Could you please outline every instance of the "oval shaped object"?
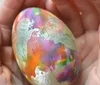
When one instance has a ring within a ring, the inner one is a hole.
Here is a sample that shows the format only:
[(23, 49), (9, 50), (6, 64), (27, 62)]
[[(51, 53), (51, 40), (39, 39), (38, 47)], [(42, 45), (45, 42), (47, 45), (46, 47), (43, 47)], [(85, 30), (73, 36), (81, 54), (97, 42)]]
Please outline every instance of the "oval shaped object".
[(68, 28), (61, 20), (51, 13), (45, 10), (37, 8), (28, 8), (20, 13), (15, 20), (12, 31), (12, 41), (14, 53), (15, 56), (18, 64), (22, 72), (28, 80), (33, 85), (68, 85), (74, 81), (79, 73), (80, 67), (80, 60), (78, 57), (77, 49), (76, 48), (75, 39), (72, 33)]

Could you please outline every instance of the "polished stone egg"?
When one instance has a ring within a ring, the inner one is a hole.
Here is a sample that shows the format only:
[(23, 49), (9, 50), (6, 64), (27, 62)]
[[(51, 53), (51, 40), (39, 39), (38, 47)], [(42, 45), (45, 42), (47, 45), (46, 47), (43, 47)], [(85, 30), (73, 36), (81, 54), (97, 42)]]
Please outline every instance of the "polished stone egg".
[(12, 42), (14, 54), (17, 62), (22, 72), (28, 80), (32, 85), (68, 85), (74, 81), (78, 75), (80, 70), (80, 61), (76, 46), (75, 41), (75, 39), (72, 33), (69, 29), (64, 23), (64, 22), (51, 13), (43, 9), (37, 8), (28, 8), (19, 13), (14, 22), (12, 32)]

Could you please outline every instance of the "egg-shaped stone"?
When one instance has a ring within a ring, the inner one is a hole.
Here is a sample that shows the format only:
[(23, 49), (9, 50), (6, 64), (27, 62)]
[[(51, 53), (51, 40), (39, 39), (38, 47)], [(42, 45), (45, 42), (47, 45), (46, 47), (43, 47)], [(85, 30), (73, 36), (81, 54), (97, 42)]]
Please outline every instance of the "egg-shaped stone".
[(17, 62), (22, 72), (28, 80), (32, 85), (68, 85), (74, 81), (78, 75), (79, 74), (80, 66), (80, 60), (77, 51), (75, 41), (75, 39), (72, 33), (65, 24), (61, 20), (51, 13), (43, 9), (37, 8), (29, 8), (19, 13), (19, 14), (15, 20), (13, 25), (12, 34), (12, 42), (14, 54)]

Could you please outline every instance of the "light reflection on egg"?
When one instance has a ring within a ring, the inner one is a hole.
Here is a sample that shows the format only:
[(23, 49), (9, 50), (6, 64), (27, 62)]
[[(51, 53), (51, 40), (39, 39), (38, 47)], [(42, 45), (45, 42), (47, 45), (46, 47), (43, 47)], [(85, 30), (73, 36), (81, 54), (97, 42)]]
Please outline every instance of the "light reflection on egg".
[(28, 8), (20, 13), (15, 20), (13, 27), (12, 34), (12, 41), (14, 53), (15, 56), (18, 64), (21, 70), (25, 76), (30, 82), (31, 84), (36, 85), (67, 85), (75, 80), (79, 73), (80, 67), (80, 59), (77, 57), (79, 57), (77, 53), (74, 36), (73, 35), (66, 25), (58, 18), (51, 13), (45, 10), (37, 8)]

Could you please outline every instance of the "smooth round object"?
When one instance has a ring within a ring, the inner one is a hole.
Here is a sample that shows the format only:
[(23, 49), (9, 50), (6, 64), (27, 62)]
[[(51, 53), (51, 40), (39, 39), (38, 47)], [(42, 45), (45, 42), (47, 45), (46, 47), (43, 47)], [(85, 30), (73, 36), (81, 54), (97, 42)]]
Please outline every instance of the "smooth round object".
[(14, 53), (15, 56), (18, 64), (21, 70), (25, 76), (29, 81), (32, 85), (68, 85), (74, 81), (78, 75), (79, 74), (80, 66), (80, 60), (78, 57), (77, 49), (76, 48), (75, 39), (72, 33), (68, 28), (61, 20), (51, 13), (45, 10), (37, 8), (28, 8), (20, 13), (15, 20), (12, 31), (12, 41)]

